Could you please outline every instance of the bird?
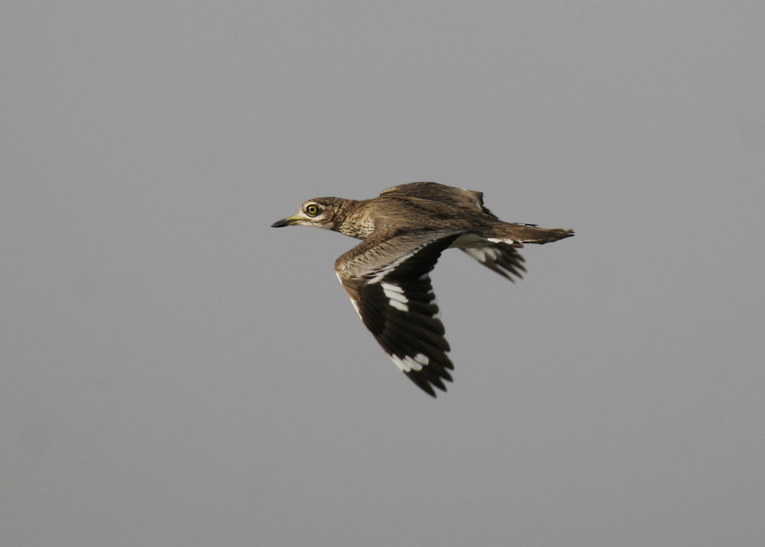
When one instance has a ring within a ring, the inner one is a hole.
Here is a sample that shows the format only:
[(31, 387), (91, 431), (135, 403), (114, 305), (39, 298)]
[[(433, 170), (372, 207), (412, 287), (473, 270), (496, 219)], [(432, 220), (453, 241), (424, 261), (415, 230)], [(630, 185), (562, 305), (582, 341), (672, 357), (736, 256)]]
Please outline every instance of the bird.
[(372, 199), (354, 200), (331, 197), (314, 198), (303, 203), (298, 214), (273, 222), (272, 227), (309, 226), (335, 231), (363, 241), (335, 260), (335, 272), (363, 323), (397, 367), (423, 391), (435, 398), (437, 389), (447, 392), (445, 381), (453, 381), (450, 371), (454, 370), (430, 275), (442, 252), (450, 248), (458, 248), (490, 269), (513, 282), (526, 272), (523, 256), (517, 251), (527, 243), (544, 244), (573, 236), (573, 229), (545, 229), (533, 224), (503, 222), (483, 205), (483, 193), (432, 182), (413, 182), (388, 188)]

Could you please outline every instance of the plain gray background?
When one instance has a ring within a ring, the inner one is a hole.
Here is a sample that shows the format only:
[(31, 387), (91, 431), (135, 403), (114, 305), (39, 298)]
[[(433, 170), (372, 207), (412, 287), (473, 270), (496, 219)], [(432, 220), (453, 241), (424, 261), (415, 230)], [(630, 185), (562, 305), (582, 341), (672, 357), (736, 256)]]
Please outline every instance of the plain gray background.
[[(765, 227), (765, 5), (761, 2), (442, 2), (400, 2), (4, 2), (0, 12), (1, 193), (0, 543), (5, 546), (294, 545), (748, 546), (765, 544), (765, 308), (763, 238)], [(444, 254), (433, 276), (457, 371), (448, 393), (433, 401), (401, 375), (361, 324), (333, 273), (333, 261), (356, 242), (321, 230), (268, 228), (273, 221), (295, 213), (302, 201), (316, 196), (371, 197), (390, 185), (428, 179), (485, 192), (487, 206), (506, 220), (576, 228), (576, 238), (526, 250), (527, 279), (513, 285), (455, 250)]]

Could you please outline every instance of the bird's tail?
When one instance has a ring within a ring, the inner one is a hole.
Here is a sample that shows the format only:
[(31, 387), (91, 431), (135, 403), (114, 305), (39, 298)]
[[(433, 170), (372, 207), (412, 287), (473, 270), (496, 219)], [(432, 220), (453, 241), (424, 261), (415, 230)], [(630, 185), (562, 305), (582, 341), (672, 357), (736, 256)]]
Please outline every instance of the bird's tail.
[(543, 244), (574, 236), (574, 231), (570, 229), (555, 228), (553, 229), (541, 228), (536, 225), (498, 222), (482, 234), (485, 238), (499, 242), (514, 243), (528, 243)]

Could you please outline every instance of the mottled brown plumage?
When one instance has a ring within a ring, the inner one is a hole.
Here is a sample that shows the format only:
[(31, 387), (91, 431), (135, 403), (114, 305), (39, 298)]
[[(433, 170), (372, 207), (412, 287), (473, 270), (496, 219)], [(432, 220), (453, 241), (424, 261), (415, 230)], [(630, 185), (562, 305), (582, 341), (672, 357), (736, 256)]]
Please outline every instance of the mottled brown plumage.
[(305, 202), (297, 215), (275, 222), (272, 226), (306, 225), (333, 230), (364, 241), (337, 259), (335, 270), (361, 319), (398, 367), (423, 390), (435, 397), (434, 386), (445, 391), (444, 380), (452, 380), (448, 370), (453, 369), (429, 276), (442, 251), (450, 247), (460, 248), (489, 268), (509, 279), (522, 276), (524, 258), (516, 251), (526, 243), (542, 244), (573, 236), (571, 229), (547, 229), (528, 224), (502, 222), (484, 206), (482, 193), (447, 186), (432, 182), (416, 182), (386, 189), (376, 198), (365, 200), (348, 200), (332, 197), (318, 198)]

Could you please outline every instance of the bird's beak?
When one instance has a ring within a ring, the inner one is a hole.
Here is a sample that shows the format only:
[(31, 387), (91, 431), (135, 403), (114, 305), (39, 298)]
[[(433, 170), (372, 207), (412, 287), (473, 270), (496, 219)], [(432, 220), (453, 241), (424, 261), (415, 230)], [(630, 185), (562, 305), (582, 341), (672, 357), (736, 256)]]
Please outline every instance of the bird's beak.
[(294, 215), (294, 216), (279, 220), (275, 222), (270, 226), (272, 227), (283, 227), (292, 225), (298, 220), (297, 215)]

